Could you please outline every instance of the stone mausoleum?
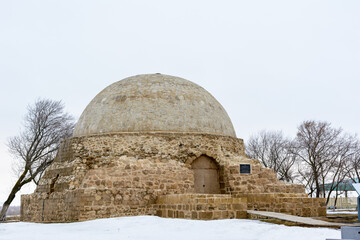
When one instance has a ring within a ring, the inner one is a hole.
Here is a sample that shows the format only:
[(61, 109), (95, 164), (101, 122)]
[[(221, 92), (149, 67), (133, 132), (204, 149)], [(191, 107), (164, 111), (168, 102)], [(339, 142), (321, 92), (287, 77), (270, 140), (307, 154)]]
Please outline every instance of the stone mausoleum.
[(275, 171), (263, 167), (258, 160), (250, 159), (245, 155), (243, 140), (236, 136), (231, 120), (222, 106), (211, 94), (201, 87), (182, 78), (159, 74), (149, 74), (130, 77), (108, 86), (91, 101), (82, 114), (76, 126), (73, 137), (63, 142), (54, 161), (47, 169), (34, 193), (21, 196), (21, 220), (36, 222), (68, 222), (110, 217), (144, 215), (154, 215), (163, 217), (197, 219), (247, 218), (247, 210), (256, 210), (280, 212), (300, 216), (321, 216), (326, 214), (324, 199), (308, 198), (303, 186), (278, 181)]

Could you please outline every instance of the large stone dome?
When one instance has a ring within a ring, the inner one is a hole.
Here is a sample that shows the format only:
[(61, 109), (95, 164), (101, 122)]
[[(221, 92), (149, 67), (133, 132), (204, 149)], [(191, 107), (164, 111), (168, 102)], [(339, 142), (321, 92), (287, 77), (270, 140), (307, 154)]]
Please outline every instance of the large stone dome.
[(164, 132), (203, 133), (237, 137), (230, 119), (223, 107), (211, 94), (201, 87), (187, 80), (177, 77), (160, 74), (146, 74), (133, 76), (114, 83), (107, 87), (97, 95), (88, 105), (82, 114), (74, 130), (74, 136), (84, 136), (107, 133), (136, 132)]

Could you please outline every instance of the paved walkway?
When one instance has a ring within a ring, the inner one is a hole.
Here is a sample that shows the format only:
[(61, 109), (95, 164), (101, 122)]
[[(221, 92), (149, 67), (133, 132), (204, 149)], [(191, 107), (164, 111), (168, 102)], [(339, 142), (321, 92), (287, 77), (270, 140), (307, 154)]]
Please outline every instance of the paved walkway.
[(323, 221), (314, 219), (312, 218), (295, 216), (281, 213), (263, 211), (247, 210), (248, 213), (261, 216), (278, 219), (291, 222), (295, 222), (314, 226), (335, 226), (339, 227), (344, 226), (355, 226), (352, 224), (336, 223)]

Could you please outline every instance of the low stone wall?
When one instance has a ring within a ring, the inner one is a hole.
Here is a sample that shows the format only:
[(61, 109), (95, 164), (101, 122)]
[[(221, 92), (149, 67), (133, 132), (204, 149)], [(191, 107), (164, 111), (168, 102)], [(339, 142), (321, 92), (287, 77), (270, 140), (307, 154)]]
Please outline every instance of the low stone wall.
[(156, 214), (161, 217), (177, 218), (198, 219), (204, 220), (215, 219), (242, 218), (247, 218), (247, 210), (270, 211), (306, 217), (311, 217), (326, 216), (325, 199), (321, 198), (308, 198), (306, 194), (286, 193), (271, 193), (273, 194), (264, 193), (262, 194), (245, 194), (236, 196), (224, 194), (183, 194), (159, 196), (153, 208), (157, 209)]
[(301, 194), (280, 194), (265, 193), (261, 194), (248, 194), (247, 197), (248, 209), (251, 210), (268, 211), (277, 212), (294, 215), (305, 217), (313, 217), (326, 216), (326, 199), (322, 198), (310, 198)]
[(162, 217), (174, 218), (197, 219), (204, 220), (238, 218), (247, 218), (247, 201), (245, 197), (240, 198), (232, 197), (231, 195), (215, 194), (179, 194), (177, 195), (171, 195), (159, 196), (153, 208), (158, 210), (156, 211), (156, 215)]

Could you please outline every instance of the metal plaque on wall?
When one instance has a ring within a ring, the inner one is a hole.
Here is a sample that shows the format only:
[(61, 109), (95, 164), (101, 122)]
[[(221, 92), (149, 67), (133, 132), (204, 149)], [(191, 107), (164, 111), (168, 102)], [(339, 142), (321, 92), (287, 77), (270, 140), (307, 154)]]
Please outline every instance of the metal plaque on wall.
[(251, 168), (250, 164), (240, 164), (240, 174), (250, 174), (251, 172)]

